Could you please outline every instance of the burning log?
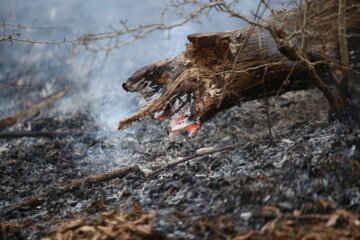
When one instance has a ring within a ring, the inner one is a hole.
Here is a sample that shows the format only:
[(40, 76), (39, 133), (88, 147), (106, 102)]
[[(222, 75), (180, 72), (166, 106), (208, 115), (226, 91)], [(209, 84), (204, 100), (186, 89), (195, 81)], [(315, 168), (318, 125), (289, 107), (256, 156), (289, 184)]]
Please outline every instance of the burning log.
[[(247, 101), (280, 94), (287, 91), (305, 89), (311, 87), (313, 83), (320, 88), (331, 104), (331, 94), (327, 94), (329, 85), (339, 86), (343, 68), (339, 61), (338, 24), (338, 2), (334, 0), (310, 1), (308, 8), (304, 6), (287, 12), (273, 12), (273, 15), (259, 23), (252, 26), (225, 32), (205, 33), (189, 35), (186, 51), (175, 57), (159, 61), (141, 68), (123, 83), (123, 88), (127, 91), (140, 93), (143, 99), (139, 104), (140, 111), (119, 122), (118, 129), (123, 129), (143, 120), (147, 116), (160, 120), (169, 119), (168, 132), (174, 136), (183, 130), (188, 130), (192, 134), (199, 128), (202, 123), (221, 111), (243, 103)], [(360, 7), (356, 0), (349, 0), (345, 13), (346, 17), (350, 59), (359, 62), (360, 41), (358, 37), (360, 30)], [(320, 83), (314, 74), (321, 76)], [(271, 27), (263, 29), (264, 24)]]

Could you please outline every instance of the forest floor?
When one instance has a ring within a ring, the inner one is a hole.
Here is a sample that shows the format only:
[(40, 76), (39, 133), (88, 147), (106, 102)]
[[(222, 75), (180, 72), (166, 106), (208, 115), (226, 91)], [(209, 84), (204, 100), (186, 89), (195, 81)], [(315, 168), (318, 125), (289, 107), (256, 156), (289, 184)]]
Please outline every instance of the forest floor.
[[(271, 120), (272, 137), (270, 136), (267, 123), (266, 106), (263, 101), (252, 101), (239, 108), (234, 108), (220, 114), (203, 125), (196, 137), (188, 138), (185, 134), (173, 139), (166, 136), (161, 122), (149, 120), (133, 131), (124, 132), (110, 139), (104, 134), (99, 136), (96, 132), (97, 127), (90, 117), (84, 113), (53, 118), (36, 117), (10, 127), (11, 131), (35, 130), (39, 131), (62, 130), (77, 130), (69, 135), (50, 138), (37, 137), (29, 138), (0, 139), (0, 189), (1, 233), (2, 239), (40, 239), (46, 237), (50, 239), (180, 239), (353, 239), (360, 237), (360, 129), (337, 122), (327, 122), (327, 102), (316, 89), (288, 93), (276, 98), (271, 98), (269, 116)], [(140, 169), (130, 169), (124, 176), (97, 182), (88, 182), (66, 190), (58, 187), (65, 184), (94, 175), (134, 165), (138, 165)], [(239, 145), (224, 151), (207, 154), (167, 169), (151, 177), (145, 178), (146, 174), (179, 159), (219, 147), (228, 146), (235, 143)], [(43, 196), (35, 202), (20, 205), (16, 204), (39, 194)]]
[[(318, 90), (308, 90), (288, 93), (270, 100), (269, 115), (271, 126), (271, 136), (267, 122), (267, 107), (264, 101), (253, 101), (221, 113), (203, 125), (195, 137), (188, 138), (185, 133), (172, 140), (165, 134), (164, 123), (149, 119), (131, 131), (124, 131), (117, 134), (102, 131), (86, 111), (75, 114), (50, 116), (51, 106), (38, 115), (7, 128), (2, 133), (13, 131), (65, 131), (64, 135), (50, 138), (36, 137), (0, 138), (0, 215), (2, 239), (194, 239), (359, 239), (360, 232), (360, 127), (338, 122), (327, 122), (327, 102)], [(82, 183), (68, 188), (63, 185), (92, 176), (136, 165), (120, 175), (96, 181), (89, 179)], [(151, 176), (146, 175), (171, 163), (195, 154), (202, 155)], [(224, 151), (205, 154), (211, 149), (238, 144)], [(23, 201), (39, 195), (34, 201)]]

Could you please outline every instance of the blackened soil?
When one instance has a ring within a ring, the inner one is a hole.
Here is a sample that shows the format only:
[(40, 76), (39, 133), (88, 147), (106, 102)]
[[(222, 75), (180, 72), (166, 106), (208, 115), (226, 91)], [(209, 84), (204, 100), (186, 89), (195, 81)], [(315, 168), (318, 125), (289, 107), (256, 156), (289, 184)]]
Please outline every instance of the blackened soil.
[[(164, 133), (164, 124), (149, 119), (132, 131), (117, 133), (104, 131), (85, 113), (68, 116), (45, 117), (41, 116), (15, 126), (9, 130), (59, 130), (76, 129), (77, 132), (66, 137), (50, 139), (44, 138), (0, 139), (0, 216), (8, 239), (26, 238), (38, 239), (47, 235), (56, 222), (75, 214), (86, 216), (95, 215), (105, 210), (118, 207), (128, 209), (134, 201), (138, 201), (144, 210), (156, 212), (157, 216), (153, 223), (156, 229), (171, 239), (214, 239), (212, 230), (197, 227), (202, 219), (231, 219), (230, 231), (237, 232), (252, 228), (260, 229), (267, 219), (258, 216), (261, 209), (265, 205), (275, 206), (285, 213), (300, 209), (302, 213), (323, 213), (327, 211), (320, 203), (323, 199), (331, 202), (337, 207), (360, 213), (360, 170), (356, 167), (360, 160), (360, 128), (346, 124), (327, 121), (327, 103), (317, 90), (290, 92), (280, 97), (270, 99), (271, 137), (267, 123), (266, 106), (263, 101), (252, 101), (239, 108), (234, 108), (220, 114), (205, 124), (193, 139), (183, 135), (171, 140)], [(240, 143), (239, 147), (224, 152), (212, 154), (171, 168), (145, 182), (141, 174), (131, 173), (124, 179), (116, 179), (95, 184), (87, 184), (66, 193), (53, 192), (38, 205), (22, 207), (5, 214), (6, 210), (14, 204), (32, 196), (43, 193), (52, 188), (88, 176), (132, 165), (138, 165), (146, 174), (171, 162), (192, 155), (199, 148), (224, 146), (233, 143)]]

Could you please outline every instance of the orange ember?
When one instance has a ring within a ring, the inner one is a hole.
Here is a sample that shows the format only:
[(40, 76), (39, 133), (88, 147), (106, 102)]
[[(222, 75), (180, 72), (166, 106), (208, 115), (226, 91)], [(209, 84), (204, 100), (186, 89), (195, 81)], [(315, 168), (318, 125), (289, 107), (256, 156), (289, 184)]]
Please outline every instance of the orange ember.
[(192, 124), (190, 125), (189, 125), (185, 127), (188, 131), (192, 131), (197, 128), (201, 126), (198, 124)]
[(160, 116), (156, 114), (155, 114), (153, 118), (157, 120), (163, 120), (167, 118), (167, 114), (166, 111), (163, 111), (161, 115)]
[(166, 117), (166, 115), (164, 114), (160, 116), (156, 119), (160, 120), (164, 120)]

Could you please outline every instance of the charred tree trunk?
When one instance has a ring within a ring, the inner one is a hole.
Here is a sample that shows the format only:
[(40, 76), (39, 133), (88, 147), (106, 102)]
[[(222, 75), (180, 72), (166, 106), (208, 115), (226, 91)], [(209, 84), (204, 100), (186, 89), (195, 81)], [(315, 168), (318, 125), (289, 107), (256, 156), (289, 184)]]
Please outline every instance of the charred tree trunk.
[[(319, 88), (328, 99), (333, 111), (338, 114), (348, 105), (356, 105), (351, 98), (354, 91), (347, 85), (348, 96), (339, 93), (342, 73), (345, 69), (341, 65), (339, 54), (338, 2), (334, 0), (311, 1), (309, 5), (286, 12), (278, 12), (260, 23), (266, 24), (267, 28), (249, 27), (223, 32), (189, 35), (186, 51), (175, 57), (156, 62), (146, 66), (139, 70), (124, 83), (123, 87), (126, 91), (139, 92), (143, 98), (139, 105), (142, 110), (119, 122), (118, 128), (122, 129), (142, 120), (147, 116), (162, 120), (166, 118), (170, 119), (168, 131), (172, 133), (176, 133), (184, 129), (194, 132), (202, 123), (220, 111), (266, 95), (276, 95), (291, 90), (306, 89), (313, 85)], [(355, 0), (349, 0), (345, 9), (348, 49), (352, 63), (359, 68), (360, 56), (360, 4)]]

